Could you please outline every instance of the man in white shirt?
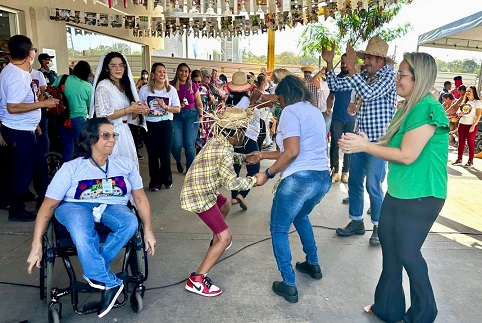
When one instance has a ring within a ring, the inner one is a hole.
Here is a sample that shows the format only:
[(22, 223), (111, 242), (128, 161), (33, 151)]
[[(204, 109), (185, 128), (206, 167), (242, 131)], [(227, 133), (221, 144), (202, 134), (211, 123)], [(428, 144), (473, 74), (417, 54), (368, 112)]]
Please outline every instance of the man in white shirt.
[(1, 133), (3, 138), (12, 150), (11, 162), (12, 170), (12, 198), (9, 210), (9, 221), (35, 221), (35, 216), (32, 212), (26, 211), (22, 199), (23, 194), (27, 191), (32, 180), (38, 197), (36, 207), (40, 207), (44, 197), (48, 183), (47, 164), (38, 139), (36, 128), (40, 120), (40, 108), (47, 108), (56, 107), (58, 99), (50, 99), (38, 101), (30, 74), (35, 57), (36, 50), (28, 37), (20, 35), (10, 37), (8, 45), (11, 59), (11, 63), (6, 66), (0, 74), (0, 99)]

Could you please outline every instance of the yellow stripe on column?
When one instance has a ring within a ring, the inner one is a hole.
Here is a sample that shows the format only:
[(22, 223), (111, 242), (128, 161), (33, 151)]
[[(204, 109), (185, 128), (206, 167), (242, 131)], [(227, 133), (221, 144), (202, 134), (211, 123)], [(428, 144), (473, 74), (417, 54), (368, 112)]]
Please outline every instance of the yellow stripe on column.
[(270, 71), (274, 70), (274, 63), (275, 53), (274, 55), (275, 47), (275, 32), (272, 28), (268, 28), (268, 44), (267, 63), (267, 69)]

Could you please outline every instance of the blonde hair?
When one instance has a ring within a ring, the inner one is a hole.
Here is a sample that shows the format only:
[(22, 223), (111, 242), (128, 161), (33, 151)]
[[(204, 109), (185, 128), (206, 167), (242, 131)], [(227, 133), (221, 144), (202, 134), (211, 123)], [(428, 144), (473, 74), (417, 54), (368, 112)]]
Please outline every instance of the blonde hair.
[(396, 115), (390, 124), (385, 135), (381, 137), (378, 142), (381, 144), (386, 144), (398, 131), (406, 116), (413, 107), (423, 98), (431, 93), (431, 89), (433, 88), (437, 74), (437, 68), (435, 60), (431, 55), (421, 52), (414, 52), (410, 53), (404, 53), (403, 59), (409, 65), (409, 69), (412, 75), (413, 75), (414, 85), (412, 92), (409, 98), (403, 102)]

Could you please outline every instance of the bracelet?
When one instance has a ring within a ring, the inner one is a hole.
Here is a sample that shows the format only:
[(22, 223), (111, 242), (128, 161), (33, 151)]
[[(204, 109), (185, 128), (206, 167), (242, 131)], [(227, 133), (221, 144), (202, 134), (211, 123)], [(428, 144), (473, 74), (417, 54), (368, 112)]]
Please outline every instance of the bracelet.
[(265, 171), (265, 173), (268, 178), (269, 179), (270, 179), (274, 178), (276, 174), (271, 174), (269, 173), (269, 169), (268, 167)]

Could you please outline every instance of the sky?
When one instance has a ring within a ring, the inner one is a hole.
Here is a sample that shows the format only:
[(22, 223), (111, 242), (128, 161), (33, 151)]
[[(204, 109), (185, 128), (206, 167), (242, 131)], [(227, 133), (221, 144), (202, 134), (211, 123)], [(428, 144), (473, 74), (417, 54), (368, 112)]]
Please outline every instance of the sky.
[[(402, 25), (409, 21), (414, 28), (405, 36), (398, 39), (390, 44), (389, 54), (393, 55), (395, 51), (395, 44), (396, 42), (397, 61), (399, 61), (404, 52), (409, 52), (416, 51), (418, 36), (419, 35), (459, 19), (473, 14), (482, 10), (482, 0), (414, 0), (411, 5), (404, 6), (389, 26)], [(277, 31), (275, 38), (275, 53), (278, 54), (285, 51), (291, 51), (297, 54), (300, 52), (300, 47), (296, 45), (304, 27), (299, 25), (296, 29), (286, 29), (286, 31)], [(435, 49), (427, 47), (421, 47), (418, 51), (423, 51), (428, 53), (435, 57), (445, 61), (449, 61), (457, 59), (474, 58), (478, 61), (482, 60), (482, 53), (467, 51), (440, 49)], [(258, 55), (266, 55), (267, 51), (267, 46), (259, 46), (259, 44), (266, 44), (267, 40), (267, 34), (262, 35), (246, 37), (242, 42), (246, 49), (250, 49), (253, 54)]]

